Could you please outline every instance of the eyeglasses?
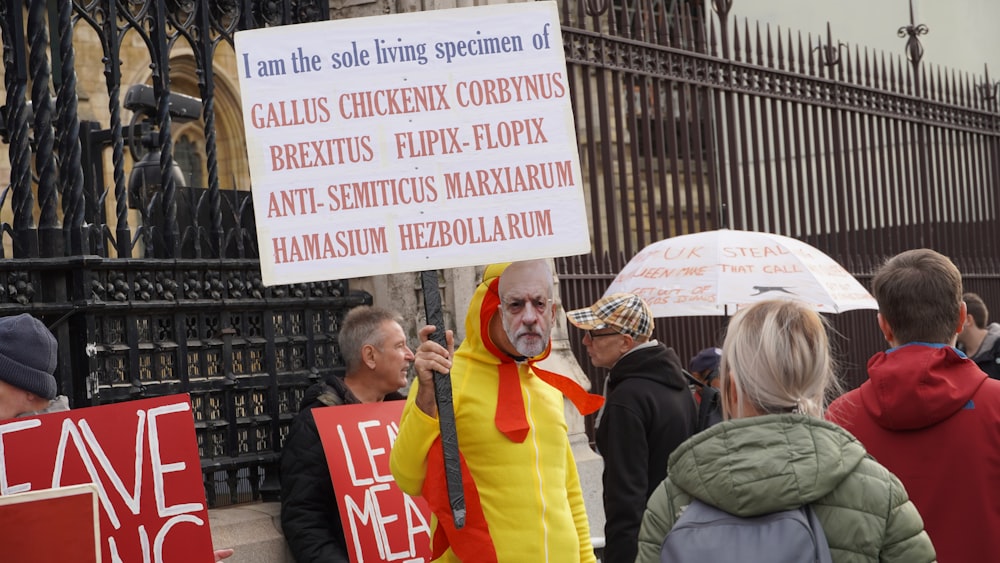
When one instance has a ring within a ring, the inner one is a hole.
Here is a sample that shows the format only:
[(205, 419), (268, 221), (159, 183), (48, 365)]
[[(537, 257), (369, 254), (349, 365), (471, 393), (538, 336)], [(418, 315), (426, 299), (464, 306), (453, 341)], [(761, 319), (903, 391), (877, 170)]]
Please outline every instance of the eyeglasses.
[(593, 330), (586, 330), (587, 334), (589, 335), (592, 340), (600, 337), (620, 335), (623, 334), (615, 331), (603, 333), (597, 333)]
[(537, 313), (542, 314), (546, 311), (547, 307), (552, 300), (547, 298), (533, 298), (531, 299), (513, 299), (501, 303), (501, 307), (510, 315), (519, 315), (524, 311), (526, 306), (530, 303)]

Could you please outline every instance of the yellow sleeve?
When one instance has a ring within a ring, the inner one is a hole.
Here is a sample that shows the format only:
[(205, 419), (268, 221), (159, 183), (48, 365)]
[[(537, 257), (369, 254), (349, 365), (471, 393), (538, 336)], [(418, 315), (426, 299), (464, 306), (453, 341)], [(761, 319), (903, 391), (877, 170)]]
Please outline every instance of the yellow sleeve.
[(411, 496), (420, 496), (425, 478), (427, 467), (427, 455), (431, 446), (440, 434), (438, 418), (427, 415), (414, 404), (419, 382), (414, 378), (401, 416), (398, 434), (390, 452), (390, 469), (400, 489)]
[(566, 473), (567, 477), (566, 488), (572, 514), (580, 542), (580, 563), (596, 563), (596, 556), (592, 545), (590, 528), (575, 459), (567, 437), (566, 443), (567, 461), (567, 468)]

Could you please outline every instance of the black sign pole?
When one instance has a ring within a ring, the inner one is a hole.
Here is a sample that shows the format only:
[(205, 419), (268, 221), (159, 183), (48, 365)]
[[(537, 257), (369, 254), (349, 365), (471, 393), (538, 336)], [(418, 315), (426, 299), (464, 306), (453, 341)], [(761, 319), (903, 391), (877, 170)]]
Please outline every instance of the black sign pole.
[[(454, 524), (457, 529), (464, 527), (466, 516), (466, 509), (459, 456), (450, 374), (435, 372), (433, 380), (438, 413), (443, 454), (445, 475)], [(436, 330), (430, 335), (430, 339), (447, 349), (441, 297), (439, 289), (437, 270), (421, 272), (421, 279), (427, 324), (435, 326)]]

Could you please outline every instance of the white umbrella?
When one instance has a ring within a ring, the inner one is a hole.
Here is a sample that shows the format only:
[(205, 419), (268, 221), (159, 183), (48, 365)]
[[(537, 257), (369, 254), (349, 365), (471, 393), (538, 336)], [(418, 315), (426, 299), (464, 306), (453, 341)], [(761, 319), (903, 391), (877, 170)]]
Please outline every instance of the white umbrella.
[(859, 282), (838, 263), (820, 250), (793, 238), (770, 233), (722, 229), (668, 238), (647, 246), (628, 262), (604, 294), (630, 292), (640, 296), (648, 303), (655, 317), (714, 315), (732, 314), (740, 307), (758, 301), (777, 298), (796, 299), (808, 304), (819, 312), (836, 313), (857, 309), (878, 309), (877, 303)]

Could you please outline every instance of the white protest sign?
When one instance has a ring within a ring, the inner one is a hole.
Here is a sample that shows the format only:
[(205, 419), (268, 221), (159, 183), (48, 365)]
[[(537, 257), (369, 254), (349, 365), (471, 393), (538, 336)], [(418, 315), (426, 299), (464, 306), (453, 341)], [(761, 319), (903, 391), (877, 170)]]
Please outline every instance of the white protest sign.
[(556, 3), (529, 2), (360, 18), (242, 31), (235, 39), (263, 280), (266, 285), (314, 281), (587, 253), (590, 245), (574, 121)]

